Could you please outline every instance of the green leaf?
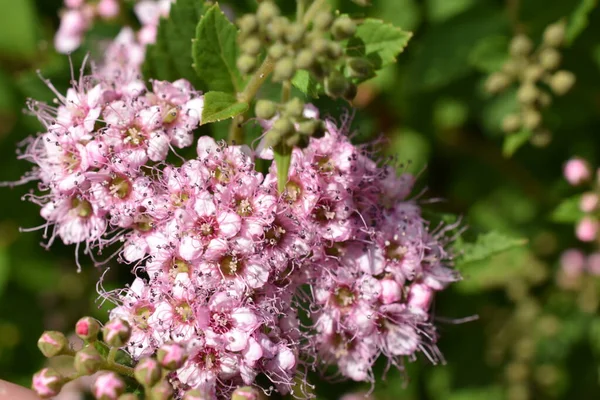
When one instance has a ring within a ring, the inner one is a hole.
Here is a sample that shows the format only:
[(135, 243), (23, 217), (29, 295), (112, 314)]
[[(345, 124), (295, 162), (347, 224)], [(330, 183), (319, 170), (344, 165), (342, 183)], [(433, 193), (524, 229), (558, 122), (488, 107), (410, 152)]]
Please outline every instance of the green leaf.
[(508, 58), (508, 51), (509, 41), (506, 36), (490, 36), (479, 41), (472, 50), (469, 55), (469, 61), (472, 66), (482, 72), (489, 73), (499, 71)]
[(235, 96), (227, 93), (212, 91), (206, 93), (204, 97), (204, 106), (202, 116), (202, 125), (235, 117), (247, 111), (250, 106), (246, 103), (238, 102)]
[(380, 69), (385, 66), (396, 62), (396, 58), (404, 49), (412, 36), (411, 32), (404, 31), (399, 28), (380, 20), (368, 18), (358, 26), (355, 35), (349, 39), (346, 48), (347, 54), (351, 56), (367, 57), (373, 64), (376, 69)]
[(291, 156), (292, 154), (291, 149), (287, 149), (279, 149), (274, 151), (274, 158), (277, 168), (278, 190), (280, 194), (284, 192), (288, 181), (289, 168), (291, 163)]
[(33, 59), (37, 52), (37, 23), (32, 0), (21, 0), (17, 1), (5, 0), (0, 0), (0, 8), (2, 11), (0, 14), (0, 50), (1, 58), (28, 59)]
[(552, 213), (550, 217), (550, 220), (557, 223), (561, 223), (572, 224), (578, 221), (583, 218), (585, 214), (580, 208), (581, 195), (576, 195), (565, 200), (560, 204), (557, 207)]
[(242, 80), (236, 65), (238, 55), (237, 36), (237, 28), (226, 17), (217, 5), (213, 5), (204, 15), (197, 27), (193, 48), (194, 67), (198, 75), (206, 84), (209, 90), (228, 92), (238, 92), (242, 85)]
[(461, 269), (467, 264), (482, 261), (513, 248), (524, 246), (527, 242), (527, 239), (510, 237), (496, 231), (492, 231), (484, 234), (480, 234), (474, 243), (466, 243), (461, 240), (457, 241), (454, 247), (454, 251), (459, 255), (455, 261), (457, 268)]
[(578, 37), (589, 24), (589, 16), (593, 9), (597, 6), (598, 0), (581, 0), (579, 4), (571, 15), (568, 22), (566, 30), (566, 40), (567, 44), (572, 44), (574, 40)]
[(0, 297), (1, 297), (5, 287), (8, 282), (8, 280), (10, 269), (9, 256), (6, 247), (2, 246), (4, 247), (0, 247)]
[(435, 23), (440, 23), (466, 11), (468, 9), (475, 5), (476, 0), (454, 0), (450, 1), (446, 0), (426, 0), (426, 8), (429, 20)]
[(192, 66), (192, 39), (195, 35), (197, 23), (205, 11), (204, 1), (194, 0), (177, 0), (171, 7), (169, 18), (162, 18), (158, 28), (156, 44), (148, 46), (145, 60), (142, 69), (145, 79), (155, 78), (153, 79), (174, 81), (183, 78), (191, 82), (196, 89), (200, 89), (204, 86), (203, 82), (197, 75)]
[(313, 98), (318, 98), (320, 93), (322, 93), (323, 89), (322, 85), (317, 82), (311, 75), (308, 71), (304, 70), (298, 70), (290, 83), (293, 85), (303, 93)]
[(422, 20), (422, 13), (420, 5), (418, 4), (416, 0), (389, 0), (387, 1), (379, 1), (374, 6), (374, 15), (394, 25), (406, 30), (415, 30), (420, 24)]
[(527, 143), (533, 134), (533, 132), (526, 129), (522, 129), (521, 131), (510, 134), (505, 138), (503, 146), (503, 155), (508, 158), (512, 156), (518, 149)]

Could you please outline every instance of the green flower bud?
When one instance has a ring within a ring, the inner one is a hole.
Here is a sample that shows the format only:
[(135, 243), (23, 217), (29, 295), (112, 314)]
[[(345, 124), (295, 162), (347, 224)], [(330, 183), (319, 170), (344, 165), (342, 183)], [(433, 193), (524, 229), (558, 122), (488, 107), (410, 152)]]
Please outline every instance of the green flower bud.
[(173, 398), (174, 391), (172, 385), (166, 380), (162, 380), (156, 384), (150, 391), (149, 395), (150, 400), (169, 400)]
[(68, 341), (63, 333), (56, 331), (45, 331), (40, 337), (37, 343), (39, 349), (45, 357), (52, 357), (63, 354), (69, 347)]
[(160, 365), (157, 360), (153, 358), (148, 357), (140, 360), (134, 369), (134, 376), (137, 381), (144, 386), (147, 387), (153, 386), (155, 384), (159, 381), (162, 375), (162, 369)]
[(174, 343), (168, 343), (163, 345), (158, 349), (157, 354), (157, 359), (161, 366), (169, 370), (174, 370), (180, 368), (186, 360), (187, 358), (185, 351), (181, 345)]
[(77, 336), (84, 340), (92, 341), (97, 339), (97, 336), (100, 330), (100, 326), (99, 322), (95, 319), (91, 317), (83, 317), (76, 323), (75, 328), (75, 332)]
[(518, 60), (508, 60), (503, 64), (502, 68), (502, 72), (510, 77), (515, 77), (519, 75), (523, 67), (521, 60), (517, 61)]
[(104, 327), (103, 330), (103, 336), (105, 343), (112, 347), (123, 347), (129, 339), (131, 334), (131, 328), (128, 322), (119, 318), (110, 320)]
[(551, 143), (552, 139), (552, 135), (550, 131), (543, 129), (545, 130), (536, 130), (532, 136), (530, 140), (530, 141), (534, 146), (539, 147), (545, 147)]
[(539, 65), (535, 64), (532, 64), (527, 67), (524, 72), (524, 78), (526, 81), (535, 82), (539, 80), (542, 76), (544, 72), (543, 68)]
[(271, 58), (275, 60), (278, 60), (282, 58), (286, 53), (287, 49), (285, 45), (279, 42), (277, 42), (270, 47), (268, 53)]
[(314, 64), (315, 60), (315, 58), (312, 51), (308, 49), (303, 49), (301, 50), (300, 50), (296, 58), (296, 68), (301, 69), (309, 69)]
[(274, 117), (277, 112), (277, 106), (274, 102), (267, 100), (258, 100), (255, 107), (255, 113), (258, 118), (268, 120)]
[(287, 136), (294, 132), (295, 128), (293, 123), (292, 122), (289, 118), (283, 118), (283, 117), (276, 120), (273, 125), (272, 130), (277, 131), (280, 135), (285, 136)]
[(257, 17), (252, 14), (247, 14), (238, 19), (237, 23), (240, 29), (242, 35), (249, 35), (257, 32), (259, 27), (259, 23)]
[(272, 20), (280, 15), (280, 10), (278, 6), (274, 2), (270, 1), (264, 1), (259, 4), (258, 9), (256, 15), (257, 19), (260, 24), (265, 25), (272, 21)]
[(353, 101), (357, 94), (357, 86), (350, 82), (346, 90), (343, 95), (343, 98), (349, 102)]
[(82, 375), (92, 375), (98, 371), (102, 367), (104, 360), (100, 353), (97, 351), (93, 345), (88, 345), (82, 349), (77, 352), (74, 359), (74, 367), (77, 372)]
[(322, 126), (322, 121), (313, 119), (303, 121), (298, 124), (298, 132), (304, 135), (311, 136), (317, 132)]
[(294, 59), (290, 57), (285, 57), (276, 62), (273, 73), (273, 80), (276, 82), (280, 82), (290, 80), (294, 75), (296, 71), (295, 66)]
[(545, 30), (543, 36), (543, 42), (546, 46), (555, 47), (559, 47), (563, 44), (565, 37), (565, 25), (562, 21), (557, 23), (549, 25)]
[(309, 69), (309, 70), (314, 76), (320, 80), (324, 79), (328, 74), (328, 68), (325, 66), (319, 63), (314, 63)]
[(348, 89), (349, 84), (346, 78), (337, 71), (328, 76), (325, 80), (325, 91), (330, 97), (335, 98), (343, 97)]
[(262, 44), (258, 36), (250, 36), (241, 43), (241, 49), (243, 53), (253, 56), (257, 56), (260, 52), (262, 47)]
[(348, 60), (347, 65), (350, 76), (355, 78), (362, 79), (370, 78), (373, 74), (373, 68), (371, 64), (367, 59), (361, 58), (352, 58)]
[(333, 42), (329, 42), (327, 50), (327, 57), (331, 59), (332, 60), (336, 60), (340, 58), (343, 54), (343, 50), (342, 46), (338, 43)]
[(265, 148), (274, 148), (280, 144), (283, 138), (283, 136), (279, 131), (271, 129), (265, 134), (263, 143)]
[(564, 70), (560, 70), (555, 73), (551, 78), (549, 84), (552, 90), (556, 95), (560, 96), (566, 94), (573, 86), (576, 80), (575, 76), (572, 72)]
[(241, 54), (238, 59), (236, 63), (237, 67), (243, 75), (244, 74), (248, 74), (252, 72), (256, 67), (257, 61), (256, 62), (256, 57), (251, 56), (247, 54)]
[(526, 83), (528, 82), (522, 84), (517, 93), (517, 98), (521, 104), (531, 104), (535, 102), (538, 97), (539, 93), (539, 89), (532, 83)]
[(333, 21), (333, 16), (330, 12), (326, 11), (322, 11), (324, 12), (319, 12), (315, 17), (313, 23), (314, 28), (320, 31), (326, 32), (330, 28)]
[(289, 116), (293, 118), (298, 118), (302, 117), (304, 110), (305, 105), (303, 101), (298, 98), (294, 98), (289, 101), (289, 102), (285, 104), (285, 113)]
[(539, 56), (539, 60), (542, 67), (547, 70), (552, 70), (557, 69), (561, 62), (561, 55), (556, 49), (552, 48), (547, 48), (542, 50)]
[(267, 30), (267, 36), (273, 41), (280, 41), (284, 40), (287, 28), (290, 23), (288, 19), (284, 17), (278, 17), (274, 20), (268, 25)]
[(231, 396), (231, 400), (260, 400), (260, 393), (257, 389), (252, 387), (247, 386), (245, 387), (241, 387), (236, 389)]
[(304, 37), (305, 30), (303, 25), (298, 23), (293, 23), (286, 28), (285, 34), (285, 38), (288, 43), (292, 44), (296, 44), (300, 42)]
[(523, 127), (530, 130), (534, 130), (540, 126), (542, 119), (540, 112), (534, 109), (526, 109), (523, 113), (522, 120), (523, 118)]
[(492, 73), (488, 78), (485, 83), (485, 90), (489, 93), (493, 94), (498, 93), (504, 90), (509, 86), (511, 82), (511, 78), (507, 75), (501, 72)]
[(539, 104), (543, 107), (548, 107), (552, 102), (552, 96), (546, 92), (544, 91), (540, 91), (538, 100)]
[(288, 137), (285, 142), (288, 147), (296, 147), (305, 148), (308, 143), (308, 137), (302, 135), (298, 133), (294, 133), (294, 134)]
[(313, 52), (318, 55), (327, 55), (329, 49), (329, 45), (330, 41), (324, 38), (320, 37), (313, 39), (310, 46)]
[(343, 40), (347, 39), (351, 37), (355, 34), (356, 30), (356, 26), (355, 22), (350, 19), (347, 15), (342, 15), (335, 20), (331, 28), (331, 32), (333, 36), (336, 40)]
[(529, 55), (533, 48), (533, 44), (530, 38), (523, 34), (519, 34), (512, 38), (510, 45), (510, 54), (516, 57), (520, 57)]
[(521, 119), (519, 115), (515, 114), (508, 114), (502, 121), (502, 130), (507, 133), (511, 133), (516, 131), (520, 129), (521, 125)]

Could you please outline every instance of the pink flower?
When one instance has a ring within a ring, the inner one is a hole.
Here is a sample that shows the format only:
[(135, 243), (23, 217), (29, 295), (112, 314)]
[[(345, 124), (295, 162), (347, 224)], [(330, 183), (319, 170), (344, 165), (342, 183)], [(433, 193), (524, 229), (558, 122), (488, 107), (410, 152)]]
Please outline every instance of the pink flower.
[(592, 217), (585, 217), (579, 221), (576, 227), (576, 235), (578, 239), (584, 242), (590, 242), (595, 240), (597, 236), (600, 226), (598, 220)]
[(591, 179), (591, 172), (589, 164), (584, 160), (580, 158), (572, 158), (565, 164), (564, 168), (563, 173), (567, 181), (572, 185), (579, 185), (588, 180)]
[(101, 400), (116, 400), (125, 390), (125, 385), (123, 381), (113, 372), (103, 372), (97, 376), (96, 380), (92, 387), (92, 392), (96, 399)]

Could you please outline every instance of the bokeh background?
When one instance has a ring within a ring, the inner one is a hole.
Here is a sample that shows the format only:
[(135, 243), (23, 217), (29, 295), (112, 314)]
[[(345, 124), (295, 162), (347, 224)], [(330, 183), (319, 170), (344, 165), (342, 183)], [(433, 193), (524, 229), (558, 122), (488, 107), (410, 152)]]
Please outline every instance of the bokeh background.
[[(465, 279), (437, 297), (434, 312), (441, 336), (439, 346), (447, 364), (434, 366), (424, 357), (408, 363), (405, 372), (392, 371), (377, 383), (373, 395), (378, 399), (461, 400), (600, 399), (600, 277), (586, 273), (566, 283), (561, 271), (560, 256), (566, 248), (579, 248), (588, 254), (597, 250), (598, 243), (580, 244), (574, 235), (574, 224), (580, 216), (571, 199), (582, 190), (569, 186), (562, 175), (563, 164), (577, 154), (596, 166), (600, 153), (600, 11), (595, 0), (375, 0), (370, 8), (363, 9), (346, 0), (338, 0), (339, 8), (353, 15), (379, 17), (416, 33), (396, 65), (360, 87), (352, 126), (361, 141), (387, 136), (386, 153), (397, 155), (399, 167), (420, 174), (420, 188), (427, 189), (423, 198), (436, 200), (424, 206), (435, 216), (459, 215), (466, 229), (463, 240), (471, 240), (488, 231), (523, 244), (489, 258), (459, 265)], [(36, 186), (32, 183), (12, 188), (0, 187), (0, 378), (28, 386), (31, 375), (45, 363), (35, 344), (45, 328), (69, 332), (82, 314), (104, 319), (111, 305), (98, 303), (95, 284), (108, 266), (104, 281), (105, 288), (120, 287), (133, 278), (127, 269), (110, 263), (99, 269), (83, 256), (83, 271), (77, 274), (73, 249), (56, 242), (49, 251), (42, 248), (43, 231), (20, 233), (18, 227), (31, 228), (43, 224), (37, 206), (20, 199)], [(70, 80), (69, 58), (54, 52), (52, 43), (62, 0), (0, 0), (0, 181), (17, 181), (31, 166), (16, 157), (18, 143), (42, 128), (34, 118), (23, 113), (27, 97), (51, 102), (54, 96), (37, 75), (38, 70), (63, 91)], [(570, 93), (556, 98), (542, 116), (549, 134), (519, 148), (512, 157), (506, 157), (503, 148), (506, 137), (501, 128), (503, 118), (518, 106), (514, 89), (494, 97), (484, 91), (486, 78), (507, 59), (509, 39), (517, 32), (525, 33), (538, 43), (546, 26), (561, 19), (580, 22), (578, 34), (563, 51), (563, 66), (575, 74), (577, 81)], [(118, 32), (119, 25), (99, 24), (88, 35), (85, 46), (71, 56), (77, 71), (86, 52), (92, 52), (97, 42)], [(348, 384), (317, 383), (319, 399), (337, 399), (343, 393), (370, 388)], [(319, 105), (335, 116), (346, 114), (349, 105), (319, 100)], [(234, 13), (253, 9), (254, 0), (223, 1)]]

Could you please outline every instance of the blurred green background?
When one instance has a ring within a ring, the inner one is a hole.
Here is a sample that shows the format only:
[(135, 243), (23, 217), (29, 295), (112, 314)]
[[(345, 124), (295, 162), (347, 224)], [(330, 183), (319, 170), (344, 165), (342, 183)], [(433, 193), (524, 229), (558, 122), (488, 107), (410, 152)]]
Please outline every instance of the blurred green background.
[[(373, 0), (371, 8), (363, 9), (347, 0), (337, 0), (339, 7), (352, 15), (380, 17), (416, 34), (397, 64), (360, 88), (353, 125), (360, 141), (386, 135), (389, 140), (388, 154), (396, 154), (401, 168), (420, 174), (420, 187), (427, 189), (425, 197), (440, 200), (425, 206), (433, 212), (459, 215), (468, 229), (464, 236), (468, 241), (482, 233), (494, 231), (489, 240), (508, 237), (527, 243), (489, 258), (460, 265), (465, 280), (437, 296), (434, 310), (441, 336), (439, 346), (447, 365), (433, 366), (423, 357), (407, 365), (406, 374), (393, 371), (375, 386), (376, 399), (513, 400), (540, 399), (600, 399), (600, 317), (598, 313), (600, 277), (586, 276), (567, 290), (557, 283), (560, 253), (569, 247), (579, 247), (590, 253), (597, 244), (583, 246), (576, 241), (572, 228), (575, 217), (553, 218), (553, 211), (565, 200), (578, 193), (563, 180), (561, 172), (564, 161), (577, 154), (594, 163), (600, 158), (600, 13), (596, 0)], [(95, 283), (104, 271), (82, 257), (83, 273), (77, 273), (72, 248), (56, 243), (49, 252), (42, 248), (43, 231), (20, 233), (19, 228), (40, 226), (39, 206), (20, 200), (35, 184), (0, 189), (0, 378), (29, 386), (31, 374), (45, 363), (35, 344), (44, 328), (69, 332), (82, 314), (104, 319), (109, 305), (98, 304)], [(70, 77), (69, 58), (55, 53), (51, 47), (62, 0), (0, 0), (0, 181), (16, 180), (32, 166), (16, 159), (17, 144), (42, 128), (35, 119), (22, 113), (27, 98), (52, 101), (53, 95), (35, 74), (38, 69), (60, 89), (66, 88)], [(546, 26), (562, 18), (578, 25), (577, 35), (563, 53), (563, 66), (577, 75), (574, 90), (554, 101), (544, 114), (544, 124), (552, 133), (552, 141), (542, 148), (526, 143), (511, 158), (504, 157), (501, 121), (506, 114), (518, 106), (514, 91), (492, 97), (484, 92), (484, 81), (507, 57), (508, 42), (516, 31), (527, 33), (537, 44)], [(98, 25), (88, 35), (86, 45), (72, 56), (75, 69), (95, 42), (118, 31), (118, 26)], [(342, 392), (370, 388), (346, 384), (317, 383), (319, 399), (337, 399)], [(110, 263), (104, 286), (117, 288), (132, 279), (127, 269)], [(334, 116), (347, 112), (347, 104), (318, 100)], [(252, 0), (222, 1), (241, 13), (256, 5)], [(459, 323), (474, 314), (479, 320)]]

